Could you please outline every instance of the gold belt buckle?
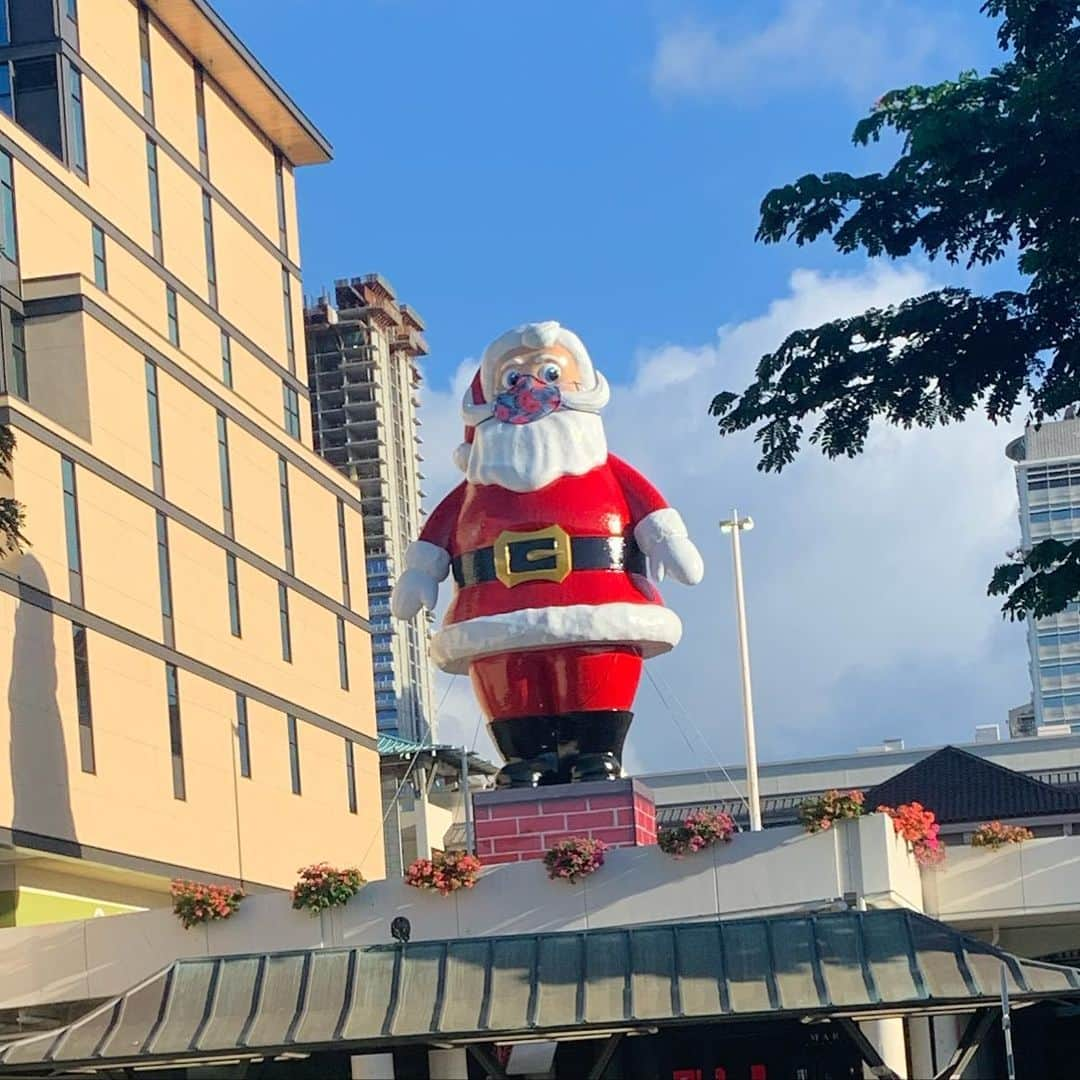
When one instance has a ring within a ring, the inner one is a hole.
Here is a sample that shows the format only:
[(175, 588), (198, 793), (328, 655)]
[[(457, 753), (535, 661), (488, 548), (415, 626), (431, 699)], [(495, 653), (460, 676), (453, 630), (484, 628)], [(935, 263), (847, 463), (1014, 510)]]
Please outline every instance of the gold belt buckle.
[(558, 583), (563, 581), (572, 570), (572, 557), (570, 536), (561, 527), (555, 525), (533, 532), (503, 531), (493, 544), (494, 568), (497, 579), (508, 588), (527, 581), (546, 580)]

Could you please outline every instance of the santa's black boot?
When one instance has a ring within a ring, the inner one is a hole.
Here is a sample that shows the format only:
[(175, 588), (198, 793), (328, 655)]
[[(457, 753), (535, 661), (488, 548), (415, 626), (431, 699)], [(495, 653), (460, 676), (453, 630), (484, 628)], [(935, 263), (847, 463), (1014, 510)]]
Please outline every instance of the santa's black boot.
[(558, 744), (556, 723), (549, 717), (520, 717), (493, 721), (488, 726), (489, 733), (506, 762), (496, 776), (496, 785), (501, 788), (526, 788), (559, 783), (557, 748)]
[(622, 775), (621, 756), (626, 735), (632, 719), (632, 712), (617, 710), (595, 710), (566, 714), (558, 719), (558, 735), (559, 776), (561, 782), (583, 782), (620, 779)]

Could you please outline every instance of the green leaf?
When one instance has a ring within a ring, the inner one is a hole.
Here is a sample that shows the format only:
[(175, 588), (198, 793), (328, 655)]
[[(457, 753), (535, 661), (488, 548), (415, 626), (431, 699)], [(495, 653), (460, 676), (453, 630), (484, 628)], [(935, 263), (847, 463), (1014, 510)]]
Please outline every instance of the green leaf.
[[(919, 255), (971, 268), (1014, 257), (1025, 288), (980, 295), (966, 288), (945, 288), (894, 306), (796, 331), (759, 360), (753, 381), (742, 390), (722, 389), (708, 406), (723, 437), (751, 430), (760, 449), (759, 470), (777, 472), (791, 463), (807, 441), (830, 458), (859, 455), (875, 423), (930, 429), (980, 412), (996, 423), (1024, 413), (1038, 422), (1080, 402), (1080, 156), (1080, 3), (1073, 0), (986, 0), (981, 10), (998, 21), (998, 41), (1006, 56), (989, 73), (963, 72), (954, 80), (889, 90), (854, 127), (853, 142), (863, 147), (891, 132), (899, 138), (899, 152), (888, 172), (807, 174), (764, 195), (756, 237), (765, 244), (791, 240), (800, 246), (828, 236), (839, 252), (895, 258)], [(1054, 610), (1080, 595), (1080, 579), (1072, 555), (1043, 567), (995, 572), (990, 591), (1007, 596), (1006, 615)]]

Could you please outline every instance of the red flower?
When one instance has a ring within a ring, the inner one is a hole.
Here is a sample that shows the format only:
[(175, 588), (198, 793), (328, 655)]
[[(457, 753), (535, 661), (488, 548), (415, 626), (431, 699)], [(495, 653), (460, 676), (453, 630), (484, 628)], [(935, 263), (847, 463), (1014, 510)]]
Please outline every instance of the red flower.
[(338, 869), (324, 862), (298, 869), (298, 881), (291, 891), (292, 907), (297, 910), (306, 909), (316, 914), (331, 907), (345, 904), (358, 892), (365, 882), (359, 870), (354, 867)]
[(854, 789), (844, 794), (833, 788), (822, 795), (804, 800), (800, 807), (799, 815), (807, 832), (813, 833), (831, 828), (835, 821), (860, 817), (863, 813), (864, 793), (860, 790)]
[(940, 827), (933, 812), (923, 807), (921, 803), (914, 801), (894, 808), (882, 805), (878, 807), (878, 812), (884, 812), (892, 818), (895, 833), (902, 836), (910, 844), (918, 862), (925, 866), (941, 862), (945, 857), (945, 850), (939, 838)]
[(607, 846), (603, 841), (582, 837), (566, 839), (555, 844), (544, 856), (544, 862), (551, 879), (559, 878), (575, 882), (577, 878), (586, 876), (594, 872), (604, 864), (604, 858)]
[(173, 898), (173, 910), (186, 928), (212, 920), (228, 918), (237, 910), (245, 895), (242, 890), (228, 886), (212, 885), (176, 880), (170, 884), (170, 892)]
[(701, 810), (692, 813), (686, 817), (681, 825), (661, 829), (657, 839), (659, 847), (667, 853), (679, 858), (686, 854), (697, 852), (716, 843), (729, 841), (734, 831), (734, 822), (730, 815), (710, 810)]
[(444, 896), (460, 888), (470, 888), (474, 886), (481, 867), (480, 859), (462, 852), (434, 852), (432, 859), (419, 858), (413, 861), (406, 870), (404, 879), (409, 886), (438, 892)]
[(1034, 838), (1034, 834), (1027, 827), (1004, 825), (998, 820), (981, 825), (973, 834), (971, 844), (975, 847), (989, 847), (995, 850), (1005, 844), (1020, 843)]

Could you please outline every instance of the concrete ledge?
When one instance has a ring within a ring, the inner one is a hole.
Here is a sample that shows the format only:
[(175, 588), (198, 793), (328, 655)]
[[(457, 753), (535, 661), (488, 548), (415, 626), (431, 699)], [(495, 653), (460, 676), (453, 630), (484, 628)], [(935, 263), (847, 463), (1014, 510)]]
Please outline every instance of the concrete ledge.
[(549, 880), (543, 866), (533, 861), (488, 867), (475, 888), (444, 897), (410, 888), (400, 878), (370, 883), (346, 906), (315, 918), (292, 910), (286, 893), (250, 896), (232, 919), (184, 931), (169, 909), (43, 926), (0, 930), (0, 1007), (22, 1006), (118, 994), (180, 957), (389, 943), (391, 919), (400, 915), (410, 919), (413, 941), (588, 929), (757, 915), (821, 908), (854, 891), (875, 906), (906, 906), (921, 910), (918, 866), (884, 815), (873, 815), (812, 836), (797, 826), (736, 835), (732, 841), (681, 859), (671, 858), (654, 845), (611, 850), (599, 872), (575, 884)]

